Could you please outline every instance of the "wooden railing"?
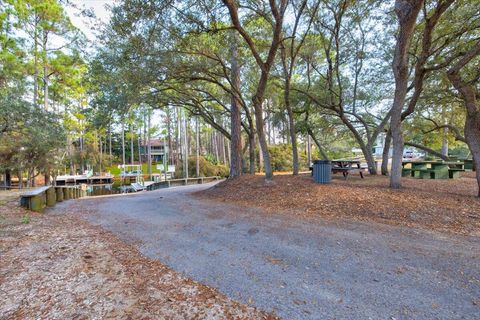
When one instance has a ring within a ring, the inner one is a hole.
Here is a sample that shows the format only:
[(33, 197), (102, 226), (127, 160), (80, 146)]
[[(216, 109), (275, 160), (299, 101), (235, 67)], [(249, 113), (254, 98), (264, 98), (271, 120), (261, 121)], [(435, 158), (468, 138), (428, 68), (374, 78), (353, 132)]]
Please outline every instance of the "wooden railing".
[(210, 177), (204, 177), (192, 178), (172, 179), (164, 181), (156, 182), (150, 185), (145, 188), (149, 191), (155, 190), (163, 188), (167, 188), (173, 186), (180, 186), (197, 184), (201, 184), (221, 179), (221, 177), (217, 176), (214, 176)]

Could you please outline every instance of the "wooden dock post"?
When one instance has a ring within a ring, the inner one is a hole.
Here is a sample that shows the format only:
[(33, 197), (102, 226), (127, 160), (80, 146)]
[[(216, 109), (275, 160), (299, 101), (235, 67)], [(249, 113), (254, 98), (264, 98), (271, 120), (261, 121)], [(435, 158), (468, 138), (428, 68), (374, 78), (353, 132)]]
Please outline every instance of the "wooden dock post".
[(56, 202), (56, 193), (54, 187), (50, 187), (50, 188), (46, 190), (46, 205), (50, 207), (54, 206)]
[(71, 198), (70, 195), (70, 189), (69, 187), (65, 187), (61, 189), (63, 189), (63, 196), (64, 200), (69, 200)]
[(63, 200), (63, 188), (61, 187), (55, 187), (56, 195), (56, 201), (58, 202), (62, 202)]

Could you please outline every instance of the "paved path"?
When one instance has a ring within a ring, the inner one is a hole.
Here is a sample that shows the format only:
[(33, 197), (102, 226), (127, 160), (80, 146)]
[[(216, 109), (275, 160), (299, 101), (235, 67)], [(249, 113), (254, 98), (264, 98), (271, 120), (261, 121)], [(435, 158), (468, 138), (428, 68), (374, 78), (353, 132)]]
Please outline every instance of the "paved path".
[[(315, 220), (299, 220), (284, 214), (267, 215), (257, 210), (201, 201), (188, 194), (212, 185), (201, 185), (167, 189), (120, 197), (94, 198), (80, 201), (95, 212), (87, 219), (113, 232), (126, 241), (136, 244), (144, 255), (160, 261), (196, 280), (217, 288), (227, 295), (244, 303), (250, 303), (262, 309), (274, 312), (287, 319), (480, 319), (480, 238), (453, 236), (373, 223), (335, 222), (319, 218)], [(68, 202), (56, 207), (69, 206)]]

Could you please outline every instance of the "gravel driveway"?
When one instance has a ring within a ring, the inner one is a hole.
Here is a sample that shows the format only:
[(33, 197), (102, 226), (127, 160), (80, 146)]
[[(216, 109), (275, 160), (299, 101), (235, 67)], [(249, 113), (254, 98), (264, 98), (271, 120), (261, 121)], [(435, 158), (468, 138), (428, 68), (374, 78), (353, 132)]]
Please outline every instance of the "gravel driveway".
[[(318, 218), (307, 220), (281, 213), (267, 214), (256, 209), (250, 209), (200, 200), (189, 193), (213, 186), (206, 184), (147, 192), (131, 195), (85, 199), (78, 202), (91, 213), (85, 216), (92, 223), (111, 231), (127, 242), (136, 244), (143, 254), (160, 261), (193, 279), (217, 288), (230, 297), (244, 303), (252, 304), (266, 311), (273, 311), (285, 319), (480, 319), (480, 238), (457, 236), (379, 224), (328, 220)], [(57, 209), (71, 205), (67, 202), (57, 205)]]

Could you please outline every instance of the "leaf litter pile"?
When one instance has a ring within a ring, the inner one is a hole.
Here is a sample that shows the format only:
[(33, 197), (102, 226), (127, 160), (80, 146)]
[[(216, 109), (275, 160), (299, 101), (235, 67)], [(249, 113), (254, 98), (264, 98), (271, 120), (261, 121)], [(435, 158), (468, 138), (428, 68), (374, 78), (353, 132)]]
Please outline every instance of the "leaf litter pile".
[(245, 175), (233, 180), (227, 180), (205, 191), (197, 192), (197, 196), (211, 200), (264, 209), (267, 214), (284, 213), (307, 218), (317, 217), (350, 219), (416, 227), (427, 229), (480, 236), (480, 199), (475, 197), (477, 188), (474, 172), (466, 172), (459, 179), (439, 180), (425, 180), (406, 178), (402, 180), (403, 188), (399, 190), (393, 190), (388, 187), (389, 181), (387, 177), (366, 175), (364, 180), (352, 175), (346, 181), (339, 175), (334, 175), (332, 183), (324, 185), (315, 183), (310, 175), (300, 175), (295, 177), (290, 175), (281, 175), (275, 176), (272, 183), (265, 183), (263, 176)]
[(83, 220), (71, 214), (57, 215), (40, 214), (26, 211), (17, 206), (18, 200), (14, 202), (4, 202), (0, 204), (0, 319), (100, 319), (105, 318), (120, 319), (276, 319), (274, 317), (233, 301), (211, 288), (195, 282), (171, 270), (159, 262), (145, 258), (133, 247), (124, 243), (110, 233), (98, 227), (92, 226)]

